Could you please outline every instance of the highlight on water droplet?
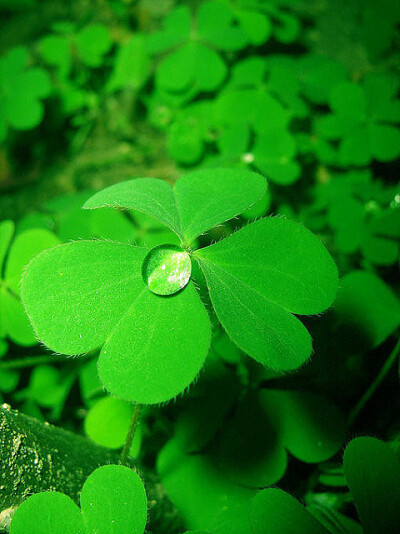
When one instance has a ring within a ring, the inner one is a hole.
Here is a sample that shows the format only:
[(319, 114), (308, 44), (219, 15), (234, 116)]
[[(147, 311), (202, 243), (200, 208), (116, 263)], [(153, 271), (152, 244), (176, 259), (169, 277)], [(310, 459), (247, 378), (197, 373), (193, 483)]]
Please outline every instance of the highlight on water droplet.
[(151, 291), (158, 295), (170, 295), (176, 293), (187, 285), (190, 279), (191, 273), (191, 260), (188, 253), (178, 246), (174, 245), (161, 245), (154, 248), (148, 253), (143, 262), (142, 269), (143, 280)]

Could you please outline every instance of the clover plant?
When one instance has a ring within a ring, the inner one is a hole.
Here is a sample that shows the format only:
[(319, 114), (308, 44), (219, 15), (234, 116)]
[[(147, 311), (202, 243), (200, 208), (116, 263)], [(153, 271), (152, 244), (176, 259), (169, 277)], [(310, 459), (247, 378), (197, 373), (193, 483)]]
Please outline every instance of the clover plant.
[[(329, 307), (336, 293), (337, 271), (332, 259), (317, 238), (301, 226), (282, 218), (261, 219), (246, 226), (225, 240), (203, 249), (192, 250), (191, 246), (197, 237), (214, 226), (243, 212), (263, 196), (266, 186), (265, 180), (256, 173), (218, 170), (200, 171), (181, 178), (172, 189), (169, 184), (155, 179), (139, 179), (118, 184), (96, 194), (85, 203), (86, 210), (110, 206), (140, 211), (156, 218), (170, 228), (180, 239), (180, 246), (166, 244), (150, 249), (104, 241), (84, 241), (66, 244), (38, 256), (24, 272), (23, 297), (27, 312), (38, 337), (53, 350), (65, 354), (77, 354), (89, 351), (103, 344), (98, 366), (101, 380), (111, 393), (139, 403), (156, 403), (168, 400), (184, 390), (195, 378), (203, 366), (210, 344), (210, 325), (208, 314), (191, 279), (192, 261), (196, 261), (204, 274), (217, 317), (234, 342), (250, 356), (263, 364), (276, 369), (293, 370), (302, 365), (312, 353), (311, 338), (303, 324), (293, 314), (309, 315), (319, 313)], [(40, 287), (44, 276), (47, 281), (47, 291)]]
[(42, 100), (49, 96), (51, 89), (50, 78), (44, 69), (29, 66), (29, 51), (24, 47), (20, 46), (13, 49), (0, 59), (0, 142), (6, 139), (8, 126), (18, 130), (26, 130), (36, 127), (43, 120), (44, 110)]
[(140, 534), (144, 532), (147, 520), (147, 499), (143, 484), (139, 476), (129, 468), (119, 465), (109, 465), (97, 468), (85, 482), (80, 497), (81, 511), (69, 496), (56, 492), (45, 492), (36, 494), (27, 499), (17, 510), (11, 523), (10, 534), (95, 534), (117, 532), (121, 534)]
[(129, 1), (46, 3), (30, 0), (0, 0), (2, 39), (0, 63), (0, 395), (0, 534), (132, 533), (209, 534), (371, 534), (400, 532), (398, 448), (400, 302), (399, 298), (400, 194), (397, 169), (400, 152), (396, 33), (400, 20), (400, 4), (394, 0), (331, 2), (280, 0)]

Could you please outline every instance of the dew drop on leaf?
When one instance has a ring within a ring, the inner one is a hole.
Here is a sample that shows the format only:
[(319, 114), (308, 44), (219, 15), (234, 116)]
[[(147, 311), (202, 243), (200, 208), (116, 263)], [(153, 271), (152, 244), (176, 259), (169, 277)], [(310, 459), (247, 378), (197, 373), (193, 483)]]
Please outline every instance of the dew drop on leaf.
[(154, 248), (148, 253), (143, 262), (142, 271), (143, 278), (150, 291), (158, 295), (170, 295), (177, 292), (186, 286), (190, 279), (191, 273), (191, 260), (188, 253), (178, 246), (174, 245), (162, 245)]

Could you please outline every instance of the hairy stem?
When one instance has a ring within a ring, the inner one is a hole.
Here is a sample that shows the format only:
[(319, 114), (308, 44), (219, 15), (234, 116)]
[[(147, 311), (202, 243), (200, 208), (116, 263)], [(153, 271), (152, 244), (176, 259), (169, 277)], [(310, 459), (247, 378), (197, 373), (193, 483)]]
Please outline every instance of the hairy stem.
[(399, 339), (383, 366), (372, 383), (362, 396), (356, 405), (351, 412), (349, 416), (348, 421), (349, 426), (352, 425), (357, 418), (359, 414), (380, 385), (395, 362), (397, 358), (400, 353), (400, 339)]
[(120, 458), (120, 463), (125, 466), (129, 455), (129, 454), (134, 437), (137, 426), (140, 418), (141, 406), (140, 404), (135, 404), (133, 412), (132, 417), (128, 431), (123, 449)]

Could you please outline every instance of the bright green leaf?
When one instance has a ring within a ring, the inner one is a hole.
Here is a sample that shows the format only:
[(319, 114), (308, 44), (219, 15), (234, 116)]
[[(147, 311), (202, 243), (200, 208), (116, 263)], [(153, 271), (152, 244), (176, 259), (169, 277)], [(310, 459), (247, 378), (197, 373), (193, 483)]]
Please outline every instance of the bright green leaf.
[(72, 499), (66, 495), (56, 492), (45, 492), (36, 494), (31, 496), (18, 507), (11, 522), (10, 534), (87, 534), (87, 532), (79, 509)]
[(143, 534), (147, 520), (147, 499), (142, 480), (133, 470), (121, 465), (106, 465), (95, 470), (88, 478), (83, 487), (80, 498), (82, 513), (88, 534)]
[(194, 379), (204, 364), (210, 343), (210, 325), (207, 313), (193, 285), (189, 283), (184, 290), (167, 298), (155, 295), (146, 288), (138, 292), (129, 309), (118, 324), (105, 344), (99, 359), (99, 372), (101, 380), (110, 393), (140, 403), (157, 403), (166, 401), (182, 392)]

